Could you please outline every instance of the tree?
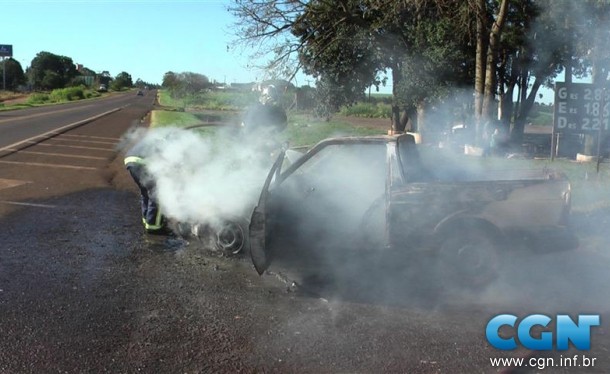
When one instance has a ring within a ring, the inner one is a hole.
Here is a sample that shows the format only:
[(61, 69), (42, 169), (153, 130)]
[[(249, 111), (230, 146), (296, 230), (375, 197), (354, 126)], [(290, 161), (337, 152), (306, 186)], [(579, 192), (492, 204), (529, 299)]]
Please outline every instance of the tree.
[[(262, 2), (255, 0), (236, 0), (232, 10), (239, 20), (238, 34), (246, 45), (259, 47), (259, 54), (274, 52), (269, 67), (292, 66), (317, 77), (326, 109), (352, 103), (369, 84), (381, 84), (378, 77), (389, 69), (393, 80), (392, 119), (393, 129), (400, 131), (416, 109), (420, 115), (428, 104), (442, 100), (453, 101), (446, 96), (456, 89), (470, 86), (474, 96), (473, 104), (477, 143), (481, 140), (482, 124), (494, 122), (497, 109), (504, 126), (512, 129), (512, 140), (520, 142), (526, 120), (533, 106), (538, 90), (544, 85), (550, 85), (561, 70), (582, 74), (592, 65), (596, 82), (607, 80), (610, 69), (610, 54), (603, 52), (610, 37), (607, 26), (593, 35), (588, 31), (609, 21), (609, 0), (586, 0), (578, 3), (559, 0), (472, 0), (458, 2), (454, 0), (343, 0), (335, 3), (324, 0), (301, 1), (281, 0)], [(583, 10), (593, 11), (587, 16), (577, 19)], [(292, 55), (299, 56), (297, 64)]]
[(169, 71), (164, 74), (162, 86), (170, 91), (175, 97), (183, 97), (189, 94), (197, 93), (212, 86), (212, 85), (207, 76), (198, 73), (190, 72), (174, 73), (176, 72)]
[(103, 71), (97, 76), (98, 84), (100, 85), (104, 85), (107, 87), (109, 87), (111, 82), (113, 79), (111, 75), (108, 71)]
[(133, 83), (131, 75), (126, 72), (122, 71), (124, 72), (119, 73), (112, 82), (110, 87), (114, 90), (119, 91), (126, 88), (130, 88), (133, 87)]
[(71, 58), (57, 55), (44, 51), (38, 53), (31, 63), (27, 73), (30, 81), (36, 89), (49, 89), (62, 88), (70, 82), (77, 74), (76, 67)]
[(287, 0), (271, 0), (267, 1), (249, 0), (233, 0), (233, 4), (227, 8), (236, 18), (235, 29), (236, 40), (233, 45), (242, 45), (255, 51), (251, 54), (251, 61), (257, 61), (271, 54), (274, 56), (262, 67), (272, 77), (284, 76), (291, 80), (300, 68), (297, 53), (302, 47), (303, 42), (292, 36), (292, 30), (297, 18), (312, 4), (303, 1)]
[[(449, 2), (445, 4), (441, 4), (423, 1), (418, 3), (418, 7), (402, 10), (406, 13), (402, 18), (404, 39), (408, 41), (409, 48), (405, 51), (402, 57), (401, 68), (402, 78), (397, 88), (397, 95), (403, 102), (405, 112), (401, 116), (400, 125), (405, 127), (407, 118), (413, 121), (411, 130), (415, 130), (416, 125), (419, 132), (423, 132), (425, 124), (425, 113), (428, 106), (450, 101), (447, 98), (460, 88), (472, 85), (474, 76), (474, 50), (468, 33), (463, 33), (460, 26), (461, 22), (456, 22), (454, 17), (447, 15), (461, 14), (463, 10), (463, 4), (458, 2)], [(414, 122), (415, 117), (414, 111), (418, 114)]]
[(162, 87), (169, 90), (175, 90), (179, 85), (179, 81), (176, 73), (172, 72), (173, 71), (169, 71), (164, 74), (162, 82)]
[[(349, 22), (348, 18), (353, 16), (345, 12), (337, 13), (333, 4), (318, 1), (312, 2), (296, 20), (292, 27), (292, 32), (299, 40), (299, 61), (305, 73), (309, 74), (317, 78), (318, 96), (317, 114), (327, 117), (342, 105), (348, 105), (357, 100), (361, 99), (366, 88), (374, 84), (380, 85), (377, 74), (383, 66), (380, 60), (379, 50), (375, 46), (374, 39), (367, 29), (354, 22)], [(340, 22), (340, 27), (336, 26)]]
[(3, 65), (5, 77), (6, 89), (15, 91), (21, 85), (26, 83), (25, 75), (20, 63), (16, 60), (12, 58), (4, 59)]
[[(236, 6), (231, 9), (239, 19), (241, 41), (252, 46), (256, 42), (274, 47), (274, 57), (269, 67), (288, 66), (291, 61), (291, 53), (299, 56), (298, 64), (293, 65), (316, 77), (324, 92), (321, 98), (332, 92), (334, 101), (323, 101), (326, 106), (348, 105), (360, 97), (367, 87), (384, 83), (378, 77), (389, 68), (393, 77), (392, 128), (398, 131), (403, 131), (408, 118), (407, 111), (423, 103), (423, 90), (432, 83), (439, 84), (438, 80), (421, 81), (418, 89), (422, 94), (416, 98), (406, 95), (417, 90), (414, 86), (409, 87), (411, 75), (408, 82), (404, 78), (406, 62), (419, 63), (424, 60), (430, 71), (429, 78), (434, 78), (433, 65), (447, 66), (448, 61), (454, 61), (452, 49), (446, 48), (449, 22), (444, 23), (435, 31), (445, 30), (444, 40), (437, 39), (438, 49), (422, 58), (421, 48), (425, 48), (426, 23), (430, 24), (439, 17), (439, 8), (435, 2), (423, 0), (404, 1), (376, 0), (344, 0), (338, 4), (322, 0), (306, 2), (282, 1), (259, 2), (254, 0), (236, 1)], [(448, 1), (445, 7), (454, 10), (461, 5)], [(283, 36), (288, 29), (296, 39)], [(438, 94), (440, 90), (429, 90), (428, 95)], [(414, 67), (409, 72), (416, 72), (413, 76), (420, 76)], [(464, 77), (461, 73), (455, 77)], [(457, 50), (464, 50), (461, 45)]]
[(184, 72), (179, 75), (179, 80), (181, 84), (183, 90), (188, 93), (196, 93), (201, 91), (211, 86), (209, 79), (205, 75), (197, 73), (189, 72)]

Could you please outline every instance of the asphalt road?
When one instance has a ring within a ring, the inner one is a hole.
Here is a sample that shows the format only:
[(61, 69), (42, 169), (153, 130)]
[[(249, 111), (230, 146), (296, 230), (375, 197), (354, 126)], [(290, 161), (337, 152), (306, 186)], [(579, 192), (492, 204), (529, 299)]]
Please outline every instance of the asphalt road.
[[(145, 125), (154, 97), (150, 93), (146, 97), (126, 96), (115, 100), (119, 110), (0, 158), (0, 373), (214, 373), (219, 372), (338, 373), (494, 373), (500, 371), (489, 363), (491, 357), (520, 357), (530, 354), (523, 349), (503, 353), (490, 347), (485, 338), (485, 325), (497, 313), (571, 313), (602, 313), (602, 326), (594, 331), (591, 352), (546, 352), (541, 358), (584, 354), (598, 359), (596, 367), (554, 367), (546, 372), (578, 373), (610, 372), (610, 341), (604, 322), (609, 309), (607, 240), (605, 235), (609, 214), (576, 217), (581, 235), (600, 239), (601, 243), (590, 241), (576, 252), (549, 256), (513, 256), (498, 281), (480, 294), (445, 292), (429, 300), (410, 290), (421, 289), (421, 278), (385, 276), (384, 271), (363, 271), (357, 280), (305, 285), (296, 272), (273, 264), (270, 272), (258, 277), (248, 258), (228, 258), (210, 250), (201, 242), (144, 235), (139, 220), (137, 190), (122, 166), (122, 135), (133, 126)], [(50, 127), (39, 127), (34, 132), (47, 132), (79, 120), (67, 116)], [(19, 113), (0, 113), (0, 132), (16, 125), (7, 119)], [(34, 135), (25, 132), (11, 139), (13, 143)], [(113, 105), (99, 108), (97, 113), (107, 112)], [(44, 122), (45, 116), (29, 117)]]
[(152, 93), (145, 99), (130, 92), (114, 94), (93, 100), (85, 100), (56, 105), (45, 106), (12, 111), (0, 111), (0, 151), (8, 147), (20, 145), (22, 141), (55, 131), (65, 129), (104, 114), (119, 110), (140, 101), (145, 100), (151, 104), (154, 97)]

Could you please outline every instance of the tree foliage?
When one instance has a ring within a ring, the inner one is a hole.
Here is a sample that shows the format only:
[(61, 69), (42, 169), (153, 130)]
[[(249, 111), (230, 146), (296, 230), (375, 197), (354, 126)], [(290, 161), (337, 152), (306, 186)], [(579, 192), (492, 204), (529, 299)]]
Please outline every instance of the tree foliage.
[[(300, 67), (297, 54), (302, 49), (302, 42), (298, 40), (291, 34), (293, 26), (300, 15), (310, 6), (310, 2), (295, 0), (270, 0), (266, 1), (252, 0), (234, 0), (228, 9), (235, 17), (237, 21), (234, 26), (235, 34), (238, 39), (232, 44), (236, 46), (241, 45), (253, 51), (251, 56), (252, 66), (264, 69), (269, 74), (268, 78), (287, 77), (290, 82)], [(255, 66), (257, 61), (267, 59), (269, 55), (273, 56), (260, 66)]]
[(133, 87), (133, 83), (131, 75), (126, 72), (122, 71), (124, 72), (119, 73), (112, 81), (110, 86), (113, 90), (120, 91), (120, 90)]
[(5, 70), (3, 74), (5, 74), (4, 77), (7, 90), (11, 90), (15, 91), (20, 85), (25, 84), (26, 80), (24, 72), (20, 63), (16, 60), (12, 58), (8, 58), (3, 61), (3, 67)]
[(52, 53), (43, 51), (38, 53), (31, 62), (30, 66), (27, 71), (28, 79), (35, 89), (43, 89), (47, 90), (64, 87), (78, 74), (74, 63), (71, 58), (64, 56), (56, 55)]
[(565, 72), (567, 81), (574, 75), (592, 74), (596, 82), (607, 81), (610, 73), (610, 52), (606, 47), (610, 39), (610, 0), (584, 0), (577, 2), (558, 0), (345, 0), (334, 2), (326, 0), (297, 1), (291, 0), (235, 0), (229, 9), (237, 18), (237, 36), (245, 46), (257, 47), (258, 56), (273, 56), (267, 67), (293, 74), (300, 68), (317, 78), (317, 86), (326, 111), (353, 102), (371, 85), (383, 84), (379, 77), (390, 70), (392, 78), (393, 127), (400, 131), (405, 122), (399, 111), (422, 111), (430, 104), (453, 100), (448, 96), (458, 89), (469, 87), (473, 110), (471, 114), (477, 124), (494, 121), (498, 112), (505, 127), (513, 130), (513, 140), (519, 141), (523, 126), (541, 87), (551, 85), (561, 71)]
[(208, 77), (202, 74), (191, 72), (176, 73), (168, 70), (164, 75), (162, 83), (162, 87), (170, 90), (174, 96), (182, 96), (189, 94), (197, 93), (212, 86), (212, 84), (209, 80)]

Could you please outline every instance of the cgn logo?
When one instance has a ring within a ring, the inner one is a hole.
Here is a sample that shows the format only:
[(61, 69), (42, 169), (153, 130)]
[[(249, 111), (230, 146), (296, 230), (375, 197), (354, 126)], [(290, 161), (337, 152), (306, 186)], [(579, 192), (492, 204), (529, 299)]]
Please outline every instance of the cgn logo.
[(518, 317), (510, 314), (502, 314), (494, 317), (488, 322), (486, 329), (486, 338), (493, 347), (503, 350), (511, 350), (516, 349), (518, 345), (514, 335), (509, 337), (501, 337), (498, 332), (503, 325), (512, 327), (521, 346), (533, 350), (567, 350), (569, 341), (579, 350), (590, 350), (591, 340), (591, 327), (600, 325), (600, 315), (579, 315), (577, 323), (573, 321), (569, 315), (556, 315), (555, 331), (551, 331), (547, 328), (539, 334), (532, 335), (532, 328), (538, 326), (545, 328), (553, 321), (551, 317), (541, 314), (535, 314), (527, 316), (518, 323)]

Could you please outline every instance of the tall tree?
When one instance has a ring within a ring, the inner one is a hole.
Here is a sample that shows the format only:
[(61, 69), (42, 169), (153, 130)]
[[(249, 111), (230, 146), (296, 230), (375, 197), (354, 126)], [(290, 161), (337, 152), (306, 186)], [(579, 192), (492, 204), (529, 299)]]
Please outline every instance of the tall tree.
[(177, 73), (169, 71), (164, 74), (162, 85), (163, 87), (170, 90), (173, 95), (182, 97), (188, 94), (197, 93), (212, 86), (212, 84), (208, 78), (208, 77), (202, 74), (191, 72), (185, 72)]
[(6, 89), (16, 91), (19, 85), (24, 84), (26, 80), (25, 75), (20, 63), (16, 60), (12, 58), (8, 58), (3, 61), (3, 65), (5, 77)]
[(237, 39), (232, 45), (236, 47), (240, 45), (253, 51), (251, 55), (252, 67), (257, 67), (255, 62), (272, 56), (265, 64), (258, 66), (268, 72), (271, 78), (276, 78), (280, 76), (288, 77), (289, 82), (294, 76), (300, 67), (298, 60), (297, 53), (302, 47), (302, 42), (293, 37), (291, 33), (293, 26), (297, 19), (307, 8), (311, 6), (310, 2), (295, 0), (271, 0), (267, 1), (251, 0), (234, 0), (228, 9), (236, 18), (235, 33)]
[(133, 83), (131, 75), (126, 72), (122, 71), (124, 72), (119, 73), (112, 82), (111, 84), (111, 88), (118, 91), (125, 88), (129, 88), (133, 87)]
[(61, 88), (68, 84), (78, 74), (76, 68), (71, 58), (64, 56), (56, 55), (52, 53), (43, 51), (38, 53), (31, 62), (30, 66), (27, 72), (28, 77), (34, 88), (43, 89), (50, 89)]
[(171, 71), (169, 71), (164, 74), (162, 81), (162, 87), (166, 89), (172, 90), (178, 87), (179, 82), (178, 79), (177, 74)]
[[(401, 130), (409, 116), (399, 115), (403, 109), (423, 109), (427, 102), (439, 99), (454, 86), (464, 87), (469, 84), (474, 88), (474, 115), (477, 126), (476, 140), (480, 141), (484, 124), (495, 120), (497, 107), (507, 129), (512, 124), (513, 140), (520, 141), (526, 119), (532, 108), (538, 91), (544, 85), (550, 85), (559, 72), (565, 68), (578, 74), (584, 72), (589, 59), (596, 60), (596, 76), (607, 77), (609, 64), (604, 65), (604, 58), (596, 59), (596, 53), (604, 49), (592, 44), (591, 40), (606, 42), (606, 37), (600, 34), (593, 38), (585, 32), (587, 27), (605, 22), (603, 16), (609, 0), (587, 0), (577, 3), (560, 0), (469, 0), (461, 3), (451, 0), (344, 0), (337, 2), (314, 0), (306, 2), (287, 0), (262, 2), (255, 0), (236, 0), (233, 10), (241, 22), (241, 35), (244, 40), (263, 47), (259, 51), (270, 52), (265, 46), (274, 45), (275, 58), (273, 66), (289, 66), (288, 57), (292, 51), (300, 57), (297, 66), (320, 79), (327, 93), (340, 89), (343, 95), (333, 94), (338, 100), (328, 102), (334, 105), (350, 103), (366, 85), (381, 83), (377, 77), (389, 69), (393, 79), (393, 129)], [(596, 9), (595, 17), (589, 16), (580, 21), (573, 20), (580, 9)], [(276, 62), (283, 58), (283, 65)]]
[(305, 72), (317, 78), (317, 85), (319, 89), (319, 107), (333, 110), (342, 105), (350, 104), (362, 98), (365, 89), (373, 84), (381, 84), (376, 75), (383, 67), (381, 49), (377, 46), (374, 38), (367, 26), (371, 21), (371, 13), (358, 13), (353, 7), (358, 1), (345, 2), (342, 11), (337, 11), (334, 4), (321, 1), (309, 3), (305, 10), (297, 19), (292, 27), (292, 33), (299, 38), (300, 46), (298, 53), (300, 64)]

